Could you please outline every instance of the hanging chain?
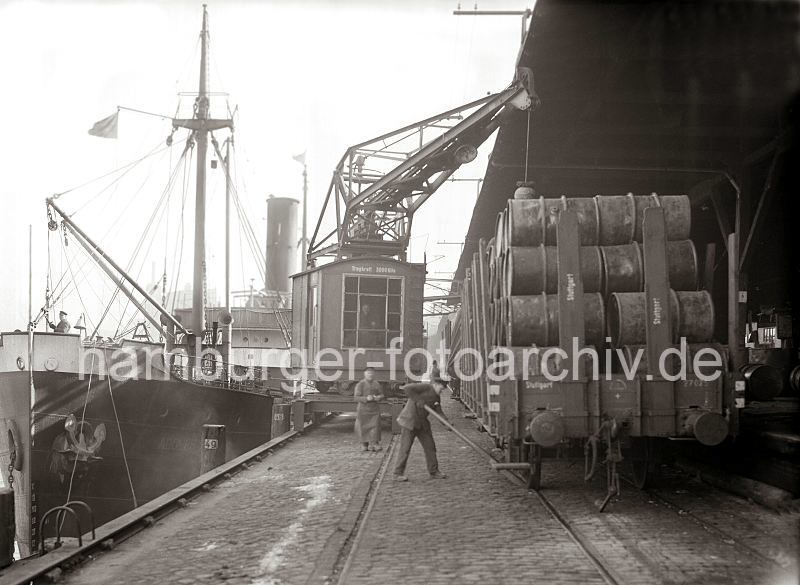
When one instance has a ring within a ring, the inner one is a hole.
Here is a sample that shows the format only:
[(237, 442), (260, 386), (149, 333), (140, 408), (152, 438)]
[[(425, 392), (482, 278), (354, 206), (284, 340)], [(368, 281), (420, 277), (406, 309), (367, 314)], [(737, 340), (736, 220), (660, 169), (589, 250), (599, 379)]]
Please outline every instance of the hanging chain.
[(9, 488), (13, 491), (13, 487), (14, 479), (13, 474), (16, 457), (16, 448), (10, 452), (10, 462), (8, 466), (8, 484)]

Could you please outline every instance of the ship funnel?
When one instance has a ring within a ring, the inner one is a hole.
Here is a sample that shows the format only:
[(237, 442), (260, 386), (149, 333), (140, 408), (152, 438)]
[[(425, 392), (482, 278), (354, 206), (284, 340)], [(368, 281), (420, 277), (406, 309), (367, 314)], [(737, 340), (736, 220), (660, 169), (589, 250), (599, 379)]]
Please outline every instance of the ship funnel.
[(268, 292), (287, 293), (291, 290), (290, 276), (297, 271), (298, 245), (297, 218), (299, 201), (288, 197), (276, 197), (270, 196), (267, 200), (267, 235), (266, 258), (266, 280), (265, 287)]

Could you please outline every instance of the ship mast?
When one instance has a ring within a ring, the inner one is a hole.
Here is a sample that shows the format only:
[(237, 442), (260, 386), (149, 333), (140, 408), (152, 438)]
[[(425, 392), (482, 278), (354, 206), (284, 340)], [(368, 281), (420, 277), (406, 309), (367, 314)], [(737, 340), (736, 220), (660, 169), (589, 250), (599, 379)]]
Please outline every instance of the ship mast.
[(200, 123), (200, 127), (195, 133), (197, 148), (195, 226), (193, 294), (191, 325), (192, 332), (195, 336), (198, 349), (201, 349), (203, 333), (205, 326), (205, 297), (204, 293), (205, 273), (205, 214), (206, 192), (206, 165), (208, 142), (208, 131), (203, 127), (203, 123), (208, 119), (209, 107), (209, 100), (207, 92), (207, 73), (208, 28), (207, 23), (208, 15), (204, 4), (201, 35), (201, 54), (198, 95), (195, 104), (195, 117)]
[(195, 236), (193, 278), (193, 297), (191, 323), (191, 331), (194, 336), (197, 356), (202, 349), (205, 325), (205, 300), (204, 296), (205, 271), (206, 163), (208, 147), (208, 135), (211, 131), (223, 128), (232, 128), (232, 121), (228, 119), (213, 119), (209, 117), (210, 107), (208, 88), (208, 45), (209, 37), (207, 8), (204, 4), (201, 35), (201, 53), (199, 85), (198, 95), (196, 99), (194, 117), (190, 119), (173, 119), (173, 126), (186, 128), (192, 130), (194, 139), (197, 145), (197, 155), (195, 217)]

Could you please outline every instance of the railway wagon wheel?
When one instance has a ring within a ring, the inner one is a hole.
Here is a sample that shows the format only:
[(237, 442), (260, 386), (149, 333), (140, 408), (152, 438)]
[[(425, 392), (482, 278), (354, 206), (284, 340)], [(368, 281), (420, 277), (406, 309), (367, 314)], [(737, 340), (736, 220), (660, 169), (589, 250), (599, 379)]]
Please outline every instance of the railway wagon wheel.
[(315, 389), (320, 393), (329, 393), (333, 386), (333, 382), (323, 381), (316, 381), (314, 384)]
[(542, 453), (542, 447), (534, 442), (528, 447), (530, 468), (527, 475), (527, 487), (536, 491), (541, 489)]
[(341, 381), (336, 383), (336, 389), (338, 394), (344, 396), (353, 396), (355, 388), (359, 381)]
[(656, 440), (652, 437), (631, 437), (630, 455), (632, 464), (634, 485), (638, 489), (643, 490), (653, 486), (657, 476), (656, 465), (656, 459), (657, 445)]

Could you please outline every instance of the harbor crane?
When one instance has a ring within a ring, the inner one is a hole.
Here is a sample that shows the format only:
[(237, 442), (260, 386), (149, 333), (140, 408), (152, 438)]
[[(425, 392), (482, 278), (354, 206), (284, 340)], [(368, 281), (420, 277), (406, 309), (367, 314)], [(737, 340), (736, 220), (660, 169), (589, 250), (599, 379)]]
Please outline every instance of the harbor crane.
[[(324, 260), (338, 260), (360, 256), (386, 256), (405, 261), (413, 217), (419, 209), (460, 167), (476, 158), (478, 147), (489, 138), (500, 125), (509, 109), (532, 110), (539, 104), (533, 88), (533, 76), (529, 69), (520, 67), (512, 84), (504, 90), (349, 147), (336, 167), (318, 220), (315, 227), (305, 261), (309, 269)], [(324, 230), (323, 224), (331, 213), (335, 213), (335, 227)]]

